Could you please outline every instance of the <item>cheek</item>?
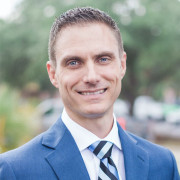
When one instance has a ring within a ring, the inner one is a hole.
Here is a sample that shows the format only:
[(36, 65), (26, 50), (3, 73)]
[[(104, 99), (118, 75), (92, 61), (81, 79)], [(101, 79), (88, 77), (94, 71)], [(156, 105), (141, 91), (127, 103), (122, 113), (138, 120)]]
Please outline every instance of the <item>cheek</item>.
[(111, 82), (117, 83), (121, 80), (121, 76), (120, 71), (119, 69), (116, 70), (115, 68), (111, 68), (111, 70), (109, 70), (105, 71), (104, 76), (108, 81), (113, 81)]
[(59, 75), (59, 89), (63, 90), (64, 89), (65, 91), (72, 90), (75, 85), (76, 87), (76, 84), (80, 81), (81, 77), (79, 73), (75, 72), (70, 72), (64, 71), (66, 72), (61, 72)]
[(113, 88), (111, 90), (112, 92), (112, 96), (116, 96), (118, 97), (121, 90), (121, 73), (119, 69), (115, 70), (111, 70), (111, 72), (107, 73), (106, 74), (106, 80), (110, 82), (111, 85), (109, 85)]

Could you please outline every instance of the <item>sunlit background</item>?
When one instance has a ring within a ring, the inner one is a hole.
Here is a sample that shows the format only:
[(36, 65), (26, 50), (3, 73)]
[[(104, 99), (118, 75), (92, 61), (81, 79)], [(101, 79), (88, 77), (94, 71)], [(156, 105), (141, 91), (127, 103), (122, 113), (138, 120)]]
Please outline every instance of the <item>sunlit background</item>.
[(50, 83), (46, 70), (46, 62), (48, 59), (48, 38), (51, 25), (55, 18), (68, 9), (79, 6), (91, 6), (102, 10), (110, 14), (117, 22), (123, 38), (125, 50), (127, 54), (127, 72), (123, 82), (123, 89), (119, 99), (114, 106), (114, 110), (118, 118), (119, 123), (128, 130), (151, 141), (167, 147), (172, 150), (175, 155), (179, 168), (180, 165), (180, 79), (180, 0), (158, 0), (154, 1), (150, 0), (100, 0), (96, 1), (90, 0), (8, 0), (4, 1), (0, 1), (0, 153), (17, 147), (28, 141), (36, 135), (47, 129), (59, 117), (63, 107), (61, 100), (56, 91)]

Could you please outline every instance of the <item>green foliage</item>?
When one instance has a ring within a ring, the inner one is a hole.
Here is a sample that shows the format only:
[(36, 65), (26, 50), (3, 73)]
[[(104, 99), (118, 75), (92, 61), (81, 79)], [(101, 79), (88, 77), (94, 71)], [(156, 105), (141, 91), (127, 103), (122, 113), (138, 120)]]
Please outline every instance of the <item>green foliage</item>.
[(31, 138), (32, 138), (33, 133), (31, 131), (30, 115), (32, 112), (32, 108), (30, 105), (26, 106), (25, 103), (20, 102), (19, 93), (15, 91), (13, 91), (5, 86), (0, 86), (0, 136), (0, 140), (1, 144), (0, 148), (4, 150), (3, 151), (11, 149), (16, 147), (25, 142)]
[(34, 82), (40, 84), (41, 89), (52, 90), (52, 87), (49, 81), (46, 70), (46, 62), (48, 59), (48, 38), (50, 28), (55, 17), (59, 16), (63, 12), (70, 8), (81, 6), (92, 6), (108, 12), (117, 22), (120, 28), (124, 40), (125, 50), (127, 53), (127, 72), (123, 84), (122, 96), (133, 103), (134, 98), (141, 94), (152, 95), (160, 98), (165, 87), (172, 86), (178, 93), (180, 89), (179, 81), (180, 77), (179, 67), (180, 63), (179, 45), (180, 37), (180, 19), (180, 3), (178, 0), (174, 1), (162, 0), (155, 1), (149, 0), (134, 1), (126, 0), (122, 1), (110, 0), (93, 1), (89, 0), (38, 0), (24, 0), (19, 5), (14, 15), (13, 20), (9, 21), (0, 20), (0, 82), (4, 81), (8, 83), (12, 86), (21, 89), (29, 82)]
[[(160, 1), (153, 2), (155, 1), (146, 1), (145, 7), (148, 7), (146, 15), (143, 17), (142, 26), (145, 27), (146, 25), (149, 30), (141, 41), (143, 43), (141, 48), (142, 50), (139, 54), (137, 64), (139, 71), (137, 71), (138, 78), (140, 83), (140, 87), (143, 87), (143, 89), (149, 90), (149, 94), (152, 95), (156, 93), (160, 86), (165, 88), (169, 86), (173, 87), (178, 93), (180, 89), (178, 78), (180, 78), (179, 73), (180, 60), (179, 55), (178, 48), (180, 33), (179, 28), (179, 23), (178, 19), (180, 18), (180, 14), (179, 10), (180, 4), (177, 0), (170, 3), (167, 1)], [(135, 35), (138, 39), (140, 37)], [(161, 91), (164, 89), (162, 88)]]

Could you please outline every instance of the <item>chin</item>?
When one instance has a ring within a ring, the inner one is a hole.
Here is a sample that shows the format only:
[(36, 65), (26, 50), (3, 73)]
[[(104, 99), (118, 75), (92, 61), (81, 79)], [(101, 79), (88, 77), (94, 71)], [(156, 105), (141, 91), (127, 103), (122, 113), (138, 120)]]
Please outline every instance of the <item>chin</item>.
[(104, 113), (88, 113), (90, 114), (85, 114), (84, 117), (90, 119), (96, 119), (100, 118), (104, 116)]
[(106, 113), (108, 111), (102, 108), (101, 109), (95, 108), (97, 109), (91, 109), (93, 110), (89, 109), (87, 110), (86, 113), (83, 114), (88, 118), (94, 118), (92, 119), (103, 117)]

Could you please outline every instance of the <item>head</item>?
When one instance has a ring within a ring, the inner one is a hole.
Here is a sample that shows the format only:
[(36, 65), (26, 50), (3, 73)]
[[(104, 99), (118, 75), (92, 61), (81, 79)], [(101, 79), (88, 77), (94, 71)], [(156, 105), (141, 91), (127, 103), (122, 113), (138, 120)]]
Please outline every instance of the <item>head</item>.
[[(83, 126), (83, 123), (88, 121), (91, 119), (99, 119), (102, 117), (107, 117), (107, 119), (112, 119), (114, 101), (118, 98), (121, 90), (121, 81), (125, 73), (126, 67), (126, 53), (124, 52), (121, 38), (119, 30), (116, 24), (108, 15), (101, 11), (91, 8), (77, 8), (68, 11), (56, 19), (55, 23), (53, 25), (50, 33), (49, 48), (49, 55), (50, 59), (47, 63), (47, 68), (50, 79), (53, 85), (58, 88), (66, 110), (69, 116)], [(112, 121), (110, 121), (111, 125)]]
[(122, 39), (121, 36), (120, 31), (116, 23), (109, 15), (104, 12), (99, 10), (100, 9), (96, 9), (88, 7), (83, 7), (85, 8), (77, 8), (71, 9), (64, 13), (56, 19), (52, 26), (50, 33), (49, 42), (49, 59), (54, 63), (52, 64), (56, 65), (56, 48), (55, 48), (58, 35), (63, 29), (69, 26), (77, 25), (81, 24), (98, 23), (102, 23), (108, 26), (114, 33), (117, 39), (119, 47), (119, 52), (121, 56), (123, 52), (124, 52)]

